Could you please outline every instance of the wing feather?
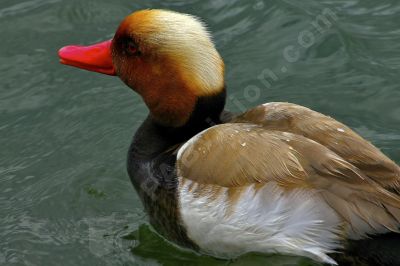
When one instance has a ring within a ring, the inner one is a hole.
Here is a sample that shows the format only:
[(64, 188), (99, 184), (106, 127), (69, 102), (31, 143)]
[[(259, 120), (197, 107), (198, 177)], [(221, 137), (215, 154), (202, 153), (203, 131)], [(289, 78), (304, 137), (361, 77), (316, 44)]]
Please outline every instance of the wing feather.
[(180, 148), (177, 158), (177, 175), (193, 181), (199, 184), (211, 184), (223, 187), (239, 187), (274, 182), (287, 191), (298, 188), (312, 189), (320, 193), (325, 200), (342, 218), (348, 229), (349, 234), (354, 238), (362, 237), (367, 233), (383, 232), (388, 230), (396, 231), (399, 225), (400, 197), (392, 193), (356, 166), (330, 149), (321, 144), (302, 135), (274, 130), (267, 130), (265, 126), (245, 123), (230, 123), (214, 126), (197, 135)]
[(307, 137), (321, 144), (361, 170), (364, 174), (385, 187), (390, 188), (400, 189), (400, 167), (381, 152), (380, 150), (364, 139), (348, 127), (332, 118), (302, 106), (289, 103), (276, 102), (258, 106), (235, 118), (232, 122), (247, 123), (252, 123), (262, 125), (265, 129), (289, 132)]

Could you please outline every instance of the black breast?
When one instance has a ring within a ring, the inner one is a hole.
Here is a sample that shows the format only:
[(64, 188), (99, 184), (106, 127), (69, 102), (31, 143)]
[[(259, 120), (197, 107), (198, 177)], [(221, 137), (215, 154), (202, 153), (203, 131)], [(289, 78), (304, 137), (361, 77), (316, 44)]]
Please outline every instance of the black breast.
[(225, 103), (225, 89), (221, 94), (204, 98), (199, 98), (196, 107), (187, 124), (180, 128), (170, 128), (157, 124), (150, 115), (140, 127), (136, 133), (129, 150), (127, 163), (129, 175), (133, 184), (141, 199), (153, 227), (166, 238), (180, 245), (197, 250), (196, 244), (191, 241), (187, 235), (185, 228), (182, 224), (178, 206), (178, 195), (177, 191), (178, 183), (175, 166), (176, 162), (176, 149), (183, 143), (199, 132), (211, 126), (221, 123), (220, 117)]
[[(131, 145), (128, 155), (128, 172), (134, 186), (142, 201), (144, 207), (148, 215), (151, 225), (162, 235), (166, 238), (182, 246), (197, 250), (197, 246), (187, 237), (186, 230), (182, 225), (180, 216), (178, 210), (177, 178), (175, 169), (176, 157), (172, 150), (162, 152), (151, 157), (145, 156), (138, 152), (135, 140)], [(154, 146), (154, 142), (148, 146)]]

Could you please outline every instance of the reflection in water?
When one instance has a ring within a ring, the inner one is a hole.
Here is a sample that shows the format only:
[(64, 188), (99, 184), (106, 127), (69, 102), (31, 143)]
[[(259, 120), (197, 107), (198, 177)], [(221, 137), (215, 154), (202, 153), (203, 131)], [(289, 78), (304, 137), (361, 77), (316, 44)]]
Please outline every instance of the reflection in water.
[(131, 246), (130, 250), (135, 255), (144, 258), (156, 261), (162, 265), (170, 266), (179, 265), (207, 265), (211, 266), (224, 265), (233, 265), (237, 266), (242, 265), (269, 265), (273, 266), (288, 265), (318, 265), (306, 258), (288, 256), (248, 254), (232, 260), (227, 260), (219, 259), (197, 254), (189, 250), (184, 250), (173, 245), (165, 240), (151, 229), (148, 225), (142, 225), (135, 231), (121, 238), (127, 241), (135, 241), (135, 245)]

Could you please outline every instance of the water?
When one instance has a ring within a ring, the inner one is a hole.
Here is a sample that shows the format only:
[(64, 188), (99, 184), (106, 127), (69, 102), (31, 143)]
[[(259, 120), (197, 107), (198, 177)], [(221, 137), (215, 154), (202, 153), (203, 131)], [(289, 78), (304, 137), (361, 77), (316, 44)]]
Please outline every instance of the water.
[(176, 1), (120, 0), (111, 2), (106, 0), (1, 0), (0, 5), (0, 147), (0, 265), (203, 265), (316, 265), (307, 259), (293, 257), (248, 255), (235, 261), (223, 261), (177, 249), (160, 238), (147, 226), (146, 218), (139, 200), (130, 183), (125, 168), (126, 152), (134, 131), (145, 117), (147, 112), (139, 97), (126, 88), (117, 78), (87, 72), (59, 65), (56, 52), (59, 47), (70, 43), (87, 44), (111, 38), (120, 20), (132, 11), (152, 7), (171, 9), (198, 15), (207, 22), (227, 66), (228, 108), (235, 111), (269, 101), (287, 101), (301, 104), (335, 117), (346, 123), (380, 148), (395, 161), (400, 162), (400, 74), (400, 2), (396, 0), (376, 1), (359, 0), (339, 1), (328, 0), (286, 1)]

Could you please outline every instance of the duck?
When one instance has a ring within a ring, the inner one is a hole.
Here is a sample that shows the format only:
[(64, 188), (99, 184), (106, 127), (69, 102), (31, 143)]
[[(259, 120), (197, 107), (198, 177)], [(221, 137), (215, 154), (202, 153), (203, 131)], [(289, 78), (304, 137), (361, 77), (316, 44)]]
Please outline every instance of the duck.
[(280, 102), (265, 103), (240, 114), (234, 114), (224, 110), (226, 98), (225, 65), (204, 22), (195, 16), (162, 9), (147, 9), (133, 12), (122, 21), (112, 39), (88, 46), (70, 45), (61, 48), (58, 53), (62, 64), (108, 75), (117, 76), (130, 88), (140, 95), (149, 110), (148, 116), (136, 131), (128, 151), (127, 171), (148, 215), (150, 224), (166, 239), (183, 247), (218, 258), (231, 259), (250, 252), (304, 256), (323, 263), (338, 264), (330, 255), (344, 249), (346, 241), (366, 239), (374, 235), (398, 232), (400, 221), (400, 167), (372, 144), (347, 126), (331, 117), (294, 103)]

